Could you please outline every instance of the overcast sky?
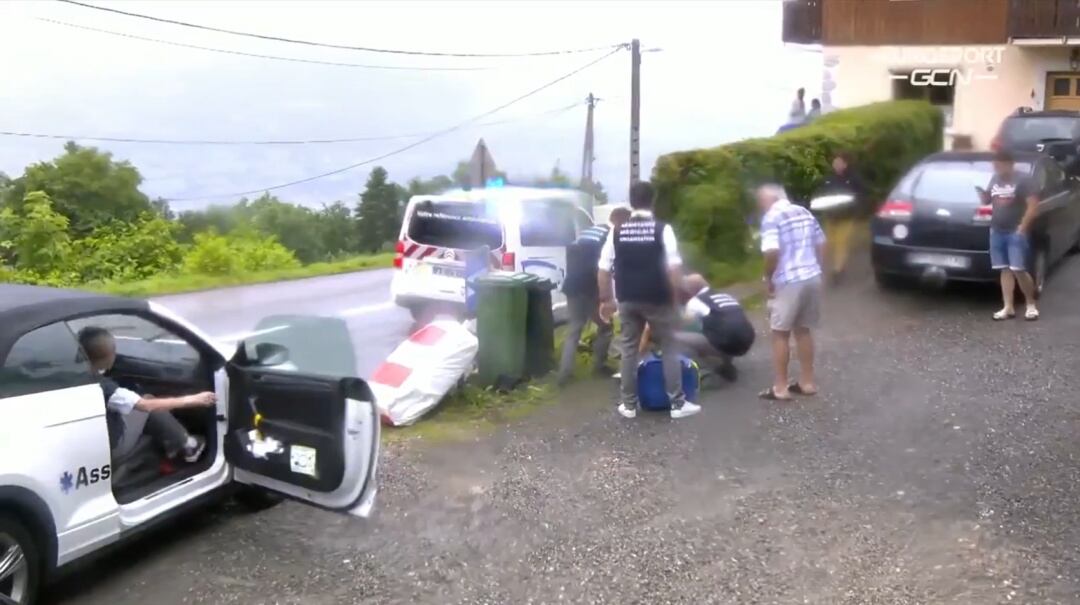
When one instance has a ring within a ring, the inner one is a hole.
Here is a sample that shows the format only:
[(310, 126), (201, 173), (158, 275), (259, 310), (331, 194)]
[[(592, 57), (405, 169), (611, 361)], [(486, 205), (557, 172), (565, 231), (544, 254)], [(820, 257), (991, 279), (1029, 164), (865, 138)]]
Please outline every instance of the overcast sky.
[[(604, 52), (527, 59), (416, 57), (310, 47), (195, 30), (54, 2), (0, 2), (0, 130), (64, 135), (162, 139), (239, 140), (350, 138), (435, 133), (484, 113), (603, 56)], [(88, 2), (123, 10), (216, 27), (345, 45), (443, 52), (510, 53), (604, 46), (640, 38), (644, 47), (662, 50), (644, 55), (642, 70), (642, 172), (647, 177), (658, 154), (772, 134), (784, 120), (796, 87), (805, 86), (812, 97), (820, 87), (820, 55), (782, 45), (780, 0), (655, 1), (323, 2), (208, 1)], [(580, 173), (586, 106), (556, 112), (594, 93), (603, 100), (596, 109), (596, 175), (618, 200), (624, 199), (628, 179), (630, 55), (624, 51), (480, 121), (514, 120), (506, 124), (470, 126), (373, 164), (274, 192), (283, 199), (308, 204), (356, 199), (372, 166), (383, 165), (398, 182), (450, 172), (458, 160), (468, 158), (478, 138), (484, 137), (500, 169), (520, 177), (547, 174), (556, 162), (572, 176)], [(144, 191), (152, 196), (201, 199), (172, 203), (178, 210), (235, 200), (234, 192), (256, 190), (330, 171), (394, 151), (421, 137), (336, 144), (280, 146), (192, 146), (88, 142), (133, 162), (145, 176)], [(60, 152), (64, 141), (0, 136), (0, 170), (15, 177), (30, 162), (50, 159)], [(182, 44), (319, 61), (402, 67), (490, 68), (481, 70), (419, 71), (356, 68), (260, 59), (149, 42), (47, 22), (43, 19)]]

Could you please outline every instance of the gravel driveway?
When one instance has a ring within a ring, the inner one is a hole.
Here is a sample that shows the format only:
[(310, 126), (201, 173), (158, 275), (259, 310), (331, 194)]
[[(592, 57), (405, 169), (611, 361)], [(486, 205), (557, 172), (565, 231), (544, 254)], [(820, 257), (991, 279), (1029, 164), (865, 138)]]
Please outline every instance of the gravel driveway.
[(566, 393), (563, 404), (501, 432), (466, 444), (397, 447), (385, 455), (378, 513), (369, 523), (288, 504), (255, 516), (220, 507), (156, 533), (64, 581), (47, 602), (68, 605), (218, 603), (452, 603), (915, 604), (1080, 604), (1080, 308), (1080, 261), (1069, 259), (1048, 285), (1041, 322), (990, 322), (997, 303), (993, 292), (881, 293), (870, 282), (856, 281), (832, 293), (820, 345), (822, 395), (792, 404), (765, 404), (754, 394), (770, 381), (765, 340), (741, 364), (741, 382), (708, 394), (702, 415), (679, 423), (654, 414), (626, 422), (609, 409), (612, 391), (607, 384), (584, 384)]

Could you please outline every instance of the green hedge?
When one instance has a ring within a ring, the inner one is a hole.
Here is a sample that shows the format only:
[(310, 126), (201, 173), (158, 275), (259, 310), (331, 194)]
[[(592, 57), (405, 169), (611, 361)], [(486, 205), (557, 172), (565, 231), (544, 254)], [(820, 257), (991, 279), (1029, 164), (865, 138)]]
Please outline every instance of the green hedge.
[(849, 151), (870, 192), (861, 213), (870, 214), (899, 177), (916, 161), (942, 148), (943, 118), (941, 111), (922, 101), (892, 101), (872, 104), (829, 113), (804, 126), (768, 138), (750, 139), (717, 147), (669, 154), (658, 158), (652, 178), (658, 194), (658, 214), (675, 225), (690, 261), (715, 279), (737, 274), (756, 257), (751, 239), (755, 219), (752, 187), (763, 182), (781, 183), (793, 199), (805, 200), (820, 186), (836, 152)]

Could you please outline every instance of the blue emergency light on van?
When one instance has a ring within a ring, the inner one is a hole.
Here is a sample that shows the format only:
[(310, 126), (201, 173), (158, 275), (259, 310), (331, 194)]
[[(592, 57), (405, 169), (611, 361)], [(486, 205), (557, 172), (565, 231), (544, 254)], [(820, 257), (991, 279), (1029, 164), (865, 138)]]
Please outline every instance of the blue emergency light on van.
[(505, 186), (505, 180), (501, 177), (492, 177), (486, 181), (485, 186), (487, 188), (499, 188)]
[[(643, 409), (655, 411), (670, 410), (670, 402), (665, 385), (661, 358), (649, 352), (639, 364), (637, 375), (638, 381), (638, 393), (640, 404)], [(680, 356), (683, 388), (687, 400), (692, 401), (696, 400), (699, 387), (699, 374), (697, 364), (692, 360), (684, 356)]]

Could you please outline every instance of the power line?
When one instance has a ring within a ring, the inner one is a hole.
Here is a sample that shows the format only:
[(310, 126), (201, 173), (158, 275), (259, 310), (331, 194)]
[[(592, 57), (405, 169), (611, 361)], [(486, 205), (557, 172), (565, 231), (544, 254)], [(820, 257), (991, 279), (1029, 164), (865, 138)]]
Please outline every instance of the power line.
[(270, 55), (210, 47), (140, 36), (65, 22), (36, 16), (35, 20), (72, 28), (106, 34), (120, 37), (172, 46), (238, 56), (317, 65), (382, 70), (421, 71), (481, 71), (499, 69), (499, 67), (454, 67), (396, 66), (347, 63)]
[(442, 52), (390, 49), (345, 45), (304, 40), (228, 29), (157, 17), (79, 2), (75, 0), (58, 0), (68, 4), (130, 17), (195, 29), (264, 40), (335, 49), (400, 55), (487, 58), (535, 57), (587, 53), (622, 47), (622, 44), (586, 48), (520, 53), (476, 53)]
[(619, 46), (602, 56), (576, 69), (495, 108), (446, 129), (437, 132), (402, 147), (375, 157), (324, 173), (276, 185), (245, 191), (222, 194), (184, 198), (169, 198), (165, 201), (174, 202), (194, 201), (230, 197), (237, 197), (257, 194), (302, 184), (343, 173), (405, 152), (438, 138), (462, 129), (559, 83), (618, 53), (623, 47)]
[[(155, 139), (69, 135), (7, 131), (0, 131), (0, 136), (46, 139), (103, 142), (150, 144), (189, 145), (220, 145), (225, 146), (248, 145), (289, 145), (332, 144), (407, 139), (429, 136), (432, 132), (333, 139), (277, 140), (189, 140)], [(582, 105), (585, 102), (577, 102), (570, 105), (527, 116), (477, 124), (476, 126), (491, 126), (515, 122), (564, 112)]]

